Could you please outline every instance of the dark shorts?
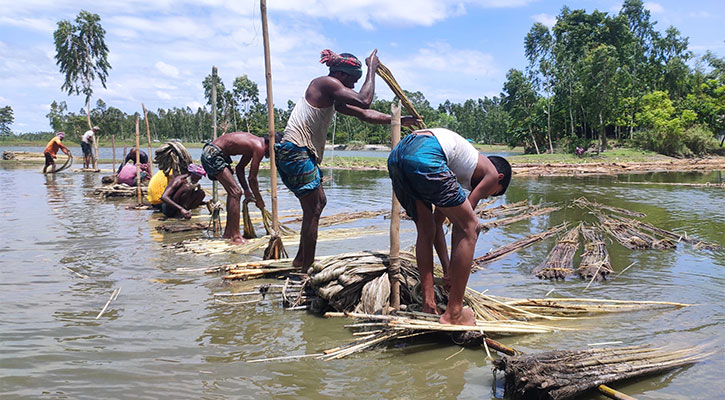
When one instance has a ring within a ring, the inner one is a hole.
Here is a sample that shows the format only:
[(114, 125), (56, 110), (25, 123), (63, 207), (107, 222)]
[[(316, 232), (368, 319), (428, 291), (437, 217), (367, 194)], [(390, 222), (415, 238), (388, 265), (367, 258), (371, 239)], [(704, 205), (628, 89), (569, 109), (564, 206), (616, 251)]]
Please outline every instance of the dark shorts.
[(417, 222), (416, 200), (422, 200), (430, 210), (432, 204), (439, 207), (451, 207), (461, 205), (466, 199), (465, 193), (457, 181), (455, 174), (448, 168), (446, 157), (437, 139), (430, 135), (408, 135), (393, 149), (388, 159), (388, 169), (395, 194), (401, 204), (412, 219)]
[(178, 216), (179, 215), (179, 211), (176, 207), (170, 206), (166, 203), (162, 203), (161, 206), (161, 212), (166, 216), (170, 218), (173, 218)]
[(313, 154), (305, 147), (299, 147), (290, 142), (284, 142), (275, 144), (275, 162), (280, 175), (285, 186), (293, 192), (298, 199), (320, 187), (322, 177), (322, 173)]
[(48, 166), (53, 164), (54, 163), (54, 159), (52, 155), (50, 153), (46, 152), (44, 153), (45, 159), (45, 166)]
[(84, 156), (91, 156), (92, 154), (91, 148), (90, 144), (85, 142), (81, 142), (81, 146)]
[(207, 174), (207, 177), (211, 180), (216, 180), (216, 176), (222, 172), (225, 168), (229, 168), (230, 172), (232, 172), (231, 165), (232, 162), (231, 157), (225, 155), (218, 146), (208, 143), (204, 145), (200, 160), (203, 167)]

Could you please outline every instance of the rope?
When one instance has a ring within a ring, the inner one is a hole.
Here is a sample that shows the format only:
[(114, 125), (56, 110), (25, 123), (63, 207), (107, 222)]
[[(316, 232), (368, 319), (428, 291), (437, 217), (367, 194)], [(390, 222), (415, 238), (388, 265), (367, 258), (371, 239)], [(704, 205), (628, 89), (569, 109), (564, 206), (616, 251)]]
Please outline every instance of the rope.
[(73, 157), (69, 154), (66, 161), (60, 168), (55, 171), (57, 173), (69, 168), (72, 166)]

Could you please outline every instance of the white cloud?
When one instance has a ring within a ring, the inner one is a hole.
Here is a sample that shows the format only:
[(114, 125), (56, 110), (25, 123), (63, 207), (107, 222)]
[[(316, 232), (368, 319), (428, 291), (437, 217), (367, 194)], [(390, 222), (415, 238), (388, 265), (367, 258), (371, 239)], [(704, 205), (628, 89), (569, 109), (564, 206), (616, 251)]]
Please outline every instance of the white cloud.
[(158, 98), (165, 100), (171, 100), (172, 98), (172, 96), (165, 92), (160, 91), (156, 91), (156, 94)]
[(155, 65), (156, 69), (158, 70), (163, 74), (170, 77), (177, 78), (179, 75), (179, 70), (175, 67), (161, 61), (157, 61)]
[(661, 14), (665, 12), (664, 8), (661, 4), (653, 2), (645, 2), (644, 4), (644, 8), (645, 8), (656, 14)]
[(531, 18), (536, 22), (542, 23), (542, 24), (547, 26), (547, 27), (551, 28), (556, 24), (557, 18), (556, 16), (551, 15), (543, 13), (541, 14), (537, 14), (532, 16)]

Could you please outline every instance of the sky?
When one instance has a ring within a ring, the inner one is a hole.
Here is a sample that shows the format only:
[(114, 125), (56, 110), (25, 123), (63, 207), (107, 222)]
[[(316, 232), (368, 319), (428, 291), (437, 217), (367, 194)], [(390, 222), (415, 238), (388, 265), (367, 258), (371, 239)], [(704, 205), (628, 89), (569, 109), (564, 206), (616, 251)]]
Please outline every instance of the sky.
[[(10, 128), (16, 133), (51, 131), (47, 115), (52, 101), (67, 101), (69, 111), (78, 112), (84, 105), (84, 96), (69, 96), (61, 90), (63, 79), (55, 60), (54, 32), (60, 19), (74, 20), (81, 9), (98, 14), (105, 30), (111, 68), (105, 89), (98, 80), (94, 84), (93, 104), (98, 99), (129, 114), (142, 111), (142, 103), (150, 110), (190, 107), (194, 110), (205, 104), (202, 82), (215, 65), (223, 82), (230, 88), (234, 78), (245, 74), (259, 85), (261, 102), (266, 100), (264, 57), (259, 0), (126, 0), (122, 2), (99, 0), (0, 0), (0, 107), (11, 106), (16, 119)], [(616, 14), (621, 8), (622, 1), (594, 0), (267, 0), (275, 108), (286, 107), (288, 100), (298, 102), (310, 80), (327, 73), (327, 68), (318, 61), (322, 49), (352, 53), (362, 60), (377, 48), (379, 58), (391, 71), (403, 90), (422, 92), (434, 107), (447, 100), (458, 104), (466, 100), (500, 95), (507, 71), (512, 68), (524, 69), (527, 64), (523, 47), (524, 38), (534, 23), (539, 22), (552, 27), (563, 6), (573, 9), (598, 10)], [(720, 0), (659, 0), (644, 3), (660, 32), (672, 25), (689, 39), (690, 49), (698, 56), (708, 50), (725, 57), (725, 3)], [(393, 99), (392, 93), (381, 79), (376, 79), (376, 93), (379, 98)]]

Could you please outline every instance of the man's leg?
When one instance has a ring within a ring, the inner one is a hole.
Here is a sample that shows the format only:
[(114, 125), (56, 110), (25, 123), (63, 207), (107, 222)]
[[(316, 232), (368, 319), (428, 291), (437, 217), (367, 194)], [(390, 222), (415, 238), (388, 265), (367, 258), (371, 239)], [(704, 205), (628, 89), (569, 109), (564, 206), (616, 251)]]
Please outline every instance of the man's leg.
[(448, 274), (450, 282), (450, 287), (446, 312), (441, 316), (440, 323), (463, 325), (475, 325), (475, 316), (472, 310), (463, 308), (463, 298), (471, 269), (477, 236), (477, 230), (478, 220), (469, 202), (465, 200), (462, 204), (452, 207), (443, 207), (437, 208), (450, 219), (453, 225), (451, 244), (451, 256)]
[(52, 167), (51, 172), (53, 174), (55, 174), (56, 170), (56, 166), (55, 159), (51, 159), (51, 163)]
[(416, 260), (419, 272), (421, 285), (423, 306), (423, 312), (434, 314), (438, 314), (437, 305), (435, 299), (433, 270), (434, 272), (433, 259), (433, 242), (435, 235), (435, 231), (434, 218), (432, 212), (424, 202), (416, 200), (417, 221), (416, 222), (417, 237), (416, 244)]
[(222, 184), (227, 193), (227, 219), (225, 229), (222, 237), (230, 239), (231, 244), (241, 244), (247, 242), (242, 236), (240, 230), (240, 201), (242, 193), (241, 189), (235, 181), (234, 177), (229, 168), (225, 168), (222, 172), (216, 175), (216, 179)]
[(293, 266), (299, 268), (305, 274), (310, 265), (314, 262), (318, 233), (318, 228), (320, 215), (326, 204), (326, 197), (321, 185), (299, 199), (303, 212), (303, 219), (301, 229), (301, 234), (299, 246), (297, 254), (293, 262)]
[(189, 196), (188, 207), (186, 207), (189, 211), (198, 207), (202, 204), (205, 197), (205, 192), (201, 189), (197, 190), (194, 190), (190, 191)]

